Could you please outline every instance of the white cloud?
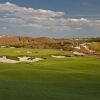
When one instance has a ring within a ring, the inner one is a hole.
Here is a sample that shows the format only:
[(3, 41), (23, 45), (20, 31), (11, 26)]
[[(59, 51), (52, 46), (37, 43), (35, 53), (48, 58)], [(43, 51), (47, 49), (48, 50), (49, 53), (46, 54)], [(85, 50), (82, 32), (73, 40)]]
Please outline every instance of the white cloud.
[(49, 10), (37, 9), (38, 10), (31, 8), (20, 7), (16, 5), (9, 2), (7, 2), (3, 4), (0, 4), (0, 10), (3, 11), (7, 11), (11, 13), (19, 14), (23, 14), (28, 15), (29, 13), (31, 17), (33, 15), (35, 14), (36, 15), (43, 16), (43, 15), (47, 17), (59, 17), (64, 15), (66, 13), (62, 12), (57, 12)]
[(1, 29), (6, 30), (8, 28), (4, 26), (2, 27), (1, 28)]
[(47, 30), (47, 32), (51, 31), (52, 33), (52, 31), (58, 33), (64, 32), (64, 33), (72, 31), (77, 31), (81, 30), (83, 25), (85, 25), (91, 27), (91, 26), (95, 28), (96, 26), (100, 26), (100, 20), (92, 20), (84, 18), (77, 18), (79, 19), (71, 18), (65, 18), (64, 15), (67, 15), (63, 12), (58, 12), (49, 10), (39, 9), (35, 9), (31, 8), (21, 7), (15, 4), (9, 3), (11, 2), (7, 2), (3, 4), (0, 4), (0, 15), (3, 15), (1, 16), (3, 17), (0, 16), (0, 26), (2, 26), (1, 24), (6, 24), (6, 26), (9, 26), (10, 24), (10, 29), (12, 25), (12, 27), (16, 27), (19, 28), (17, 27), (23, 28), (20, 30), (27, 28), (31, 28), (31, 31), (36, 31), (40, 30), (41, 33), (42, 31)]

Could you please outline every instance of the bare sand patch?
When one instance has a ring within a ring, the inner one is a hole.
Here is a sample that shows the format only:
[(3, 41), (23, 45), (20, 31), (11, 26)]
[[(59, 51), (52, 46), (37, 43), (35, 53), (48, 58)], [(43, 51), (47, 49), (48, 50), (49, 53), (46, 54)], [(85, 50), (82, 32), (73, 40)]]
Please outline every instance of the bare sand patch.
[(42, 58), (37, 58), (31, 59), (31, 57), (27, 57), (26, 56), (22, 57), (17, 57), (19, 58), (19, 62), (36, 62), (44, 59)]
[(66, 58), (66, 56), (61, 56), (51, 55), (51, 57), (56, 58)]
[(27, 56), (22, 57), (18, 57), (19, 59), (20, 60), (15, 60), (9, 59), (5, 56), (1, 57), (0, 58), (0, 62), (3, 63), (15, 63), (26, 62), (30, 63), (33, 62), (37, 62), (43, 60), (43, 58), (36, 58), (32, 59), (32, 57), (25, 57)]
[(76, 52), (73, 52), (74, 55), (79, 56), (84, 56), (86, 54), (78, 52), (74, 51)]
[(14, 60), (9, 59), (5, 56), (1, 57), (0, 58), (0, 62), (5, 63), (18, 63), (20, 61)]

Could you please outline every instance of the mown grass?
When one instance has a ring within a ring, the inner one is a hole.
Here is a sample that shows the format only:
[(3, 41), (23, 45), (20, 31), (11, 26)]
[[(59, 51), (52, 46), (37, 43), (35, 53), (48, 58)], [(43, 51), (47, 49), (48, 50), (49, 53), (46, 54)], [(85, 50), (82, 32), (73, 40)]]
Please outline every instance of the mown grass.
[[(52, 49), (34, 49), (20, 48), (0, 48), (0, 56), (4, 55), (9, 56), (21, 56), (25, 55), (32, 56), (45, 56), (53, 54), (62, 54), (62, 55), (66, 54), (70, 54), (70, 52), (67, 52), (58, 50), (54, 49), (56, 50)], [(27, 53), (27, 51), (30, 51), (32, 53)]]
[[(39, 62), (31, 63), (24, 63), (12, 64), (8, 64), (0, 63), (0, 100), (100, 100), (100, 59), (95, 57), (88, 56), (78, 57), (69, 57), (65, 59), (58, 59), (50, 57), (51, 54), (56, 54), (61, 53), (61, 51), (51, 50), (42, 50), (38, 51), (38, 55), (36, 52), (35, 54), (35, 50), (32, 50), (32, 54), (30, 54), (28, 55), (35, 56), (43, 56), (48, 58), (44, 60)], [(0, 49), (0, 55), (4, 55), (4, 53), (11, 56), (17, 56), (21, 54), (15, 52), (16, 49), (7, 49)], [(23, 48), (18, 50), (20, 51), (24, 52)], [(27, 51), (25, 48), (25, 53)], [(23, 53), (21, 55), (25, 55)], [(12, 53), (9, 52), (11, 51)]]

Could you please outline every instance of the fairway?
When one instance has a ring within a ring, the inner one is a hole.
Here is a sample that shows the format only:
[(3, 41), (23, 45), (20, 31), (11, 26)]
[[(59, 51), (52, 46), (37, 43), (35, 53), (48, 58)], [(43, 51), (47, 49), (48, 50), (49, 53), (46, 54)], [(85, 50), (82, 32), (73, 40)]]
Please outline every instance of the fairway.
[[(54, 54), (62, 53), (62, 51), (54, 50), (44, 50), (20, 49), (0, 49), (0, 55), (4, 55), (5, 54), (11, 56), (25, 55), (25, 53), (27, 50), (31, 50), (32, 53), (31, 56), (42, 56), (47, 58), (43, 61), (41, 61), (33, 63), (24, 63), (12, 64), (0, 63), (0, 100), (100, 100), (100, 58), (90, 56), (74, 57), (76, 56), (65, 58), (67, 59), (61, 59), (53, 58), (49, 55)], [(14, 54), (15, 51), (19, 51), (21, 52), (17, 53)], [(37, 51), (39, 53), (34, 53)], [(12, 52), (12, 53), (9, 52), (13, 51)]]

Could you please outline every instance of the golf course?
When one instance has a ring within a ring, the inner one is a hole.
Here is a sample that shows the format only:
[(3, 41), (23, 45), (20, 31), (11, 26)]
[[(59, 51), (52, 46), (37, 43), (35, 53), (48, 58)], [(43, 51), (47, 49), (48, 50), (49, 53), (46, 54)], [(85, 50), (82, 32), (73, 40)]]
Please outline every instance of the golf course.
[(0, 0), (0, 100), (100, 100), (100, 0)]
[[(100, 57), (96, 56), (84, 55), (86, 56), (73, 56), (72, 57), (71, 52), (57, 50), (49, 49), (35, 49), (17, 48), (0, 48), (0, 56), (6, 56), (12, 59), (17, 59), (17, 57), (24, 56), (39, 57), (44, 58), (43, 60), (36, 62), (26, 63), (28, 62), (13, 63), (15, 64), (8, 63), (4, 63), (0, 62), (0, 100), (100, 100)], [(50, 55), (62, 55), (62, 54), (66, 56), (66, 58), (55, 58)]]

